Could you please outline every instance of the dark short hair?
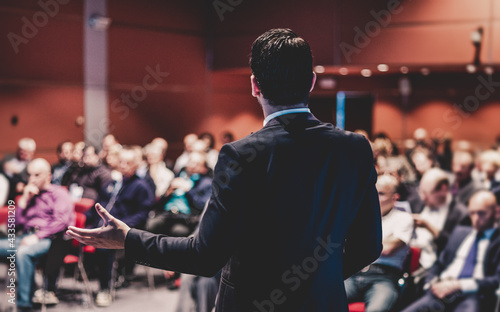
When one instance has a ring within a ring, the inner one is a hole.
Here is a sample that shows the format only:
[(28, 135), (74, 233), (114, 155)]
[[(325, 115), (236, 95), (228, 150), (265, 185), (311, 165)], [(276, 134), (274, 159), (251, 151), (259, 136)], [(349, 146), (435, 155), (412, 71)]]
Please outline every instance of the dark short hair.
[(290, 29), (272, 29), (259, 36), (253, 43), (250, 61), (250, 65), (252, 72), (263, 95), (267, 99), (271, 105), (290, 105), (307, 102), (313, 77), (313, 62), (312, 53), (309, 44)]

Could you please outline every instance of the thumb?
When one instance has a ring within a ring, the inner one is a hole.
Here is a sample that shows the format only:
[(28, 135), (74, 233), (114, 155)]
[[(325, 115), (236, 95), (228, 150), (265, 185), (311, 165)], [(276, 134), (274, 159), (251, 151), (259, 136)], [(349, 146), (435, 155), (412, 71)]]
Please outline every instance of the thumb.
[(107, 226), (109, 222), (113, 218), (111, 214), (103, 207), (98, 202), (95, 206), (96, 210), (104, 222), (104, 226)]

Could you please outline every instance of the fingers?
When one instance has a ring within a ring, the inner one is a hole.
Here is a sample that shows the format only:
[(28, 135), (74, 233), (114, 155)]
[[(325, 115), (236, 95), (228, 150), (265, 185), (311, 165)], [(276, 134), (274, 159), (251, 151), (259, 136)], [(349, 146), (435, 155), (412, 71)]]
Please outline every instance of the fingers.
[(104, 222), (104, 226), (107, 226), (112, 217), (107, 210), (98, 203), (95, 206), (96, 210), (100, 216), (103, 220)]
[(71, 229), (69, 229), (66, 231), (66, 235), (67, 234), (81, 243), (85, 244), (89, 244), (89, 243), (92, 239), (91, 237), (82, 235), (81, 234), (74, 231), (75, 228)]

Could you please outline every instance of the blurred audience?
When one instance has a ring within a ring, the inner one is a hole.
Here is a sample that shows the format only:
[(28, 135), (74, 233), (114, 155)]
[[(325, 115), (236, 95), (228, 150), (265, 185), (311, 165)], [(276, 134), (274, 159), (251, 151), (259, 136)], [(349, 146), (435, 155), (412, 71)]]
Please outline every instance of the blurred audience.
[(491, 192), (485, 191), (479, 191), (472, 196), (469, 204), (468, 211), (471, 219), (472, 227), (467, 226), (457, 226), (450, 236), (447, 244), (438, 261), (434, 264), (425, 278), (426, 282), (424, 288), (427, 289), (425, 295), (405, 309), (404, 312), (431, 311), (471, 311), (494, 312), (497, 299), (495, 294), (500, 282), (500, 237), (497, 223), (498, 217), (498, 209), (495, 198)]
[[(140, 161), (138, 157), (137, 150), (131, 147), (124, 147), (119, 154), (119, 169), (123, 177), (121, 181), (114, 181), (105, 186), (97, 202), (98, 202), (115, 216), (130, 226), (139, 229), (143, 229), (147, 219), (148, 214), (154, 202), (154, 189), (151, 188), (150, 184), (136, 174)], [(97, 249), (95, 255), (99, 273), (100, 290), (96, 298), (96, 305), (101, 306), (109, 306), (112, 302), (112, 297), (110, 292), (113, 266), (115, 258), (115, 253), (113, 250)], [(92, 228), (101, 226), (102, 220), (95, 209), (90, 209), (87, 213), (87, 226)], [(131, 274), (133, 267), (133, 263), (125, 263), (124, 268), (128, 271), (127, 274)]]
[[(346, 281), (348, 299), (365, 301), (367, 310), (385, 311), (393, 308), (400, 292), (397, 282), (402, 272), (402, 263), (410, 246), (421, 248), (420, 268), (415, 274), (415, 282), (421, 291), (426, 283), (425, 295), (407, 309), (418, 309), (431, 302), (441, 302), (450, 311), (466, 304), (475, 307), (477, 300), (489, 300), (499, 278), (493, 272), (497, 254), (489, 251), (497, 245), (498, 231), (490, 226), (483, 232), (493, 234), (479, 241), (478, 257), (485, 265), (475, 267), (472, 277), (463, 277), (459, 271), (464, 267), (476, 233), (480, 231), (480, 224), (490, 224), (492, 196), (500, 203), (500, 140), (489, 150), (481, 151), (473, 148), (472, 142), (462, 140), (453, 142), (448, 134), (441, 138), (430, 138), (426, 130), (421, 128), (415, 130), (413, 138), (396, 145), (383, 131), (374, 135), (372, 146), (375, 166), (380, 178), (377, 183), (384, 231), (384, 249), (380, 258), (372, 264)], [(39, 159), (30, 163), (37, 147), (33, 139), (24, 138), (19, 141), (16, 155), (7, 155), (0, 163), (0, 206), (21, 193), (20, 207), (26, 206), (19, 218), (47, 219), (43, 211), (58, 209), (59, 204), (49, 207), (44, 206), (39, 213), (32, 205), (42, 205), (42, 201), (52, 191), (67, 199), (68, 193), (54, 185), (60, 183), (69, 187), (77, 195), (96, 200), (130, 226), (174, 236), (187, 236), (195, 229), (204, 206), (211, 194), (212, 170), (218, 158), (213, 135), (209, 133), (189, 134), (184, 137), (184, 150), (174, 163), (174, 173), (168, 169), (166, 155), (169, 142), (158, 136), (145, 146), (122, 147), (111, 133), (103, 138), (101, 151), (82, 142), (62, 141), (57, 148), (58, 162), (52, 166), (52, 175), (46, 173), (47, 163)], [(183, 275), (177, 311), (211, 311), (217, 290), (217, 279)], [(123, 262), (121, 254), (106, 250), (97, 250), (94, 259), (86, 260), (98, 267), (100, 289), (95, 302), (100, 306), (109, 306), (112, 301), (110, 291), (113, 262), (118, 263), (117, 273), (126, 281), (130, 280), (134, 264)], [(33, 301), (56, 302), (54, 278), (50, 278), (46, 294), (36, 291)], [(40, 177), (52, 177), (52, 183), (40, 185), (37, 193), (28, 178), (28, 169), (41, 171)], [(95, 209), (87, 211), (87, 226), (94, 227), (101, 223)], [(22, 295), (26, 287), (19, 287), (20, 308), (31, 306), (31, 297)], [(28, 233), (43, 233), (45, 225), (28, 225)], [(235, 139), (229, 131), (221, 134), (221, 143), (225, 144)], [(43, 248), (29, 251), (37, 252), (32, 260), (47, 252), (47, 243)], [(39, 238), (39, 242), (53, 239), (53, 233)], [(28, 235), (23, 244), (35, 242), (34, 236)], [(356, 130), (368, 138), (368, 132)], [(180, 275), (172, 273), (174, 278), (167, 280), (172, 281)], [(69, 219), (73, 217), (71, 203)], [(462, 227), (471, 223), (473, 228)]]
[(192, 216), (199, 216), (211, 195), (212, 173), (206, 162), (206, 158), (205, 154), (198, 152), (192, 152), (189, 156), (188, 162), (185, 168), (178, 177), (172, 180), (168, 189), (156, 206), (155, 212), (150, 218), (146, 227), (147, 230), (156, 233), (165, 234), (173, 236), (187, 236), (193, 231), (197, 223), (192, 221)]
[(70, 192), (77, 201), (80, 198), (87, 198), (96, 201), (104, 187), (111, 182), (111, 173), (109, 169), (100, 164), (100, 160), (96, 148), (90, 145), (85, 147), (84, 146), (82, 160), (79, 161), (77, 166), (73, 166), (72, 169), (67, 171), (62, 180), (61, 185), (69, 187)]

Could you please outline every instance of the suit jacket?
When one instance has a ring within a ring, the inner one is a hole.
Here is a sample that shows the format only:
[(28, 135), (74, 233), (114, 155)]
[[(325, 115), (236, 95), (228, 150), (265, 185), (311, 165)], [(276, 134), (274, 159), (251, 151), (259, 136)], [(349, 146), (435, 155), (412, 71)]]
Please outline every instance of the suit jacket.
[[(500, 280), (500, 238), (499, 231), (497, 228), (496, 230), (491, 238), (485, 255), (483, 267), (484, 271), (484, 278), (476, 281), (479, 287), (478, 293), (480, 298), (487, 299), (495, 298), (495, 290), (498, 288)], [(426, 278), (426, 283), (430, 282), (441, 274), (453, 261), (460, 246), (465, 238), (472, 230), (472, 228), (468, 226), (457, 226), (451, 235), (445, 248), (436, 262), (431, 268)]]
[(364, 137), (338, 129), (330, 124), (321, 123), (311, 114), (300, 113), (284, 115), (272, 120), (261, 130), (243, 139), (223, 146), (215, 169), (212, 194), (197, 233), (189, 238), (176, 238), (157, 235), (133, 229), (126, 235), (125, 254), (141, 264), (199, 275), (212, 276), (223, 267), (216, 311), (348, 311), (343, 280), (375, 260), (381, 253), (381, 218), (377, 192), (375, 188), (376, 177), (370, 145)]
[[(470, 225), (470, 220), (468, 217), (468, 212), (467, 208), (461, 203), (457, 200), (453, 199), (450, 204), (448, 214), (444, 225), (442, 230), (438, 236), (434, 241), (436, 243), (438, 256), (442, 252), (446, 245), (449, 237), (457, 225), (461, 224), (464, 225)], [(421, 202), (420, 206), (411, 206), (413, 213), (421, 213), (425, 206), (425, 202)]]

